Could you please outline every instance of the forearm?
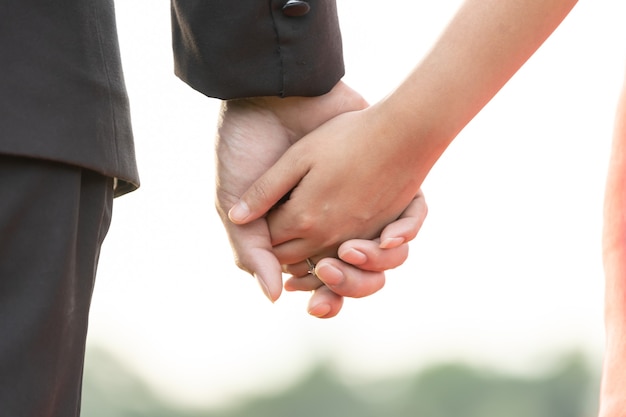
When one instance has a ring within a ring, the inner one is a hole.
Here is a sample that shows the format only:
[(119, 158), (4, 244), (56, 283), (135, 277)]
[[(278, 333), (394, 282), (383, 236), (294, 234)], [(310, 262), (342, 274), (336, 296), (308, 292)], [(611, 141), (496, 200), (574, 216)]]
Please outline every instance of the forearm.
[(603, 257), (605, 273), (605, 315), (606, 343), (600, 402), (600, 417), (622, 417), (626, 402), (626, 218), (624, 214), (626, 203), (626, 85), (623, 90), (618, 107), (605, 192), (603, 238)]
[[(626, 329), (626, 291), (626, 217), (624, 213), (626, 206), (626, 88), (622, 93), (618, 108), (606, 186), (604, 206), (603, 252), (606, 281), (606, 303), (605, 307), (607, 324), (611, 325), (610, 331), (618, 330), (618, 334), (623, 334)], [(622, 336), (626, 339), (626, 333)]]
[(455, 137), (488, 102), (538, 48), (560, 23), (575, 4), (577, 0), (467, 0), (433, 48), (400, 86), (378, 105), (378, 114), (386, 115), (380, 119), (388, 121), (386, 129), (394, 133), (388, 136), (400, 142), (399, 146), (408, 153), (419, 157), (416, 163), (431, 166)]

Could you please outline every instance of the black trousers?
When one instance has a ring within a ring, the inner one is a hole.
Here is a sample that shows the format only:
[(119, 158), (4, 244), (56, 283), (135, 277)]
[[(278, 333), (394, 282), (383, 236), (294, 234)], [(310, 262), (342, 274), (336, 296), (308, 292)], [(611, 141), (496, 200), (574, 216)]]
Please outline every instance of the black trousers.
[(112, 179), (77, 167), (34, 159), (0, 156), (0, 415), (10, 417), (79, 417), (83, 366), (89, 311), (100, 247), (110, 224), (113, 194)]

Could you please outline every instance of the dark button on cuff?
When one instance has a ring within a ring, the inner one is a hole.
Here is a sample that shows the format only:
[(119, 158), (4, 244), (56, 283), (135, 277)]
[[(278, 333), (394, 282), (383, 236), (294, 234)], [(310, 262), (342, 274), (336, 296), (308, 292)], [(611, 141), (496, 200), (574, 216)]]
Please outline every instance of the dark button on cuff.
[(310, 6), (307, 1), (299, 0), (288, 0), (282, 9), (284, 15), (291, 17), (300, 17), (306, 15), (310, 10)]

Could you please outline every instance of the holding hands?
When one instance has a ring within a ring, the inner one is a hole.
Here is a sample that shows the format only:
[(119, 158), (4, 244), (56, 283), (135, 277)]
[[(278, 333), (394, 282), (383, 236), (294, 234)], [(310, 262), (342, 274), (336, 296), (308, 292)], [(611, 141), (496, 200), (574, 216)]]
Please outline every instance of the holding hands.
[[(276, 301), (282, 289), (281, 266), (295, 277), (287, 282), (286, 289), (315, 290), (308, 311), (319, 317), (331, 317), (341, 309), (341, 295), (361, 296), (376, 292), (384, 283), (383, 270), (400, 265), (406, 256), (406, 242), (415, 236), (426, 211), (419, 189), (428, 172), (457, 135), (548, 37), (575, 4), (575, 0), (527, 1), (522, 8), (518, 2), (467, 0), (431, 50), (398, 87), (376, 105), (368, 107), (360, 96), (341, 83), (323, 97), (263, 98), (229, 102), (225, 105), (218, 136), (218, 209), (229, 233), (239, 267), (256, 275), (268, 298)], [(363, 246), (375, 252), (359, 251), (350, 239), (380, 239), (378, 246)], [(316, 263), (316, 277), (308, 273), (310, 263)], [(338, 254), (347, 263), (329, 259)]]
[[(376, 159), (374, 144), (357, 143), (365, 137), (355, 132), (350, 135), (339, 134), (365, 116), (361, 111), (368, 105), (359, 95), (340, 81), (327, 95), (312, 98), (296, 97), (285, 98), (265, 97), (224, 102), (218, 127), (217, 145), (217, 209), (228, 233), (238, 266), (254, 275), (270, 300), (275, 301), (282, 293), (282, 270), (294, 276), (285, 285), (286, 289), (314, 291), (309, 304), (309, 312), (318, 317), (333, 317), (341, 308), (343, 296), (360, 297), (372, 294), (384, 285), (384, 271), (399, 265), (407, 258), (409, 241), (417, 234), (426, 214), (425, 200), (417, 189), (396, 198), (398, 189), (404, 189), (400, 183), (391, 188), (380, 174), (380, 167), (372, 165)], [(307, 257), (317, 262), (316, 277), (308, 272)], [(360, 188), (364, 177), (372, 179), (371, 189)], [(290, 195), (286, 202), (275, 206), (285, 195)], [(354, 182), (345, 181), (355, 175)], [(325, 123), (337, 115), (343, 116)], [(340, 259), (333, 259), (339, 253)]]

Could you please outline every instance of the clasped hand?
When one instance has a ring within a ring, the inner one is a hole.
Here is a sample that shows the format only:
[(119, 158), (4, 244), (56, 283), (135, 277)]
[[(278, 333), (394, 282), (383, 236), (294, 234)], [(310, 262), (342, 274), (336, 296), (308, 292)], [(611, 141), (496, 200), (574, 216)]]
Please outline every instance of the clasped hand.
[[(340, 129), (346, 129), (368, 104), (359, 95), (341, 82), (325, 96), (309, 98), (296, 97), (281, 99), (272, 96), (223, 102), (216, 144), (217, 166), (217, 208), (229, 237), (237, 265), (255, 276), (267, 297), (274, 302), (282, 292), (282, 272), (293, 275), (284, 285), (287, 290), (314, 291), (307, 308), (311, 315), (327, 318), (335, 316), (341, 309), (344, 296), (363, 297), (378, 291), (385, 283), (384, 271), (401, 265), (408, 255), (408, 242), (415, 237), (426, 215), (426, 206), (423, 196), (413, 184), (389, 183), (383, 177), (385, 167), (372, 158), (371, 145), (367, 141), (357, 144), (342, 140)], [(317, 263), (315, 276), (308, 273), (307, 257)], [(288, 194), (289, 199), (281, 204), (276, 203)]]

